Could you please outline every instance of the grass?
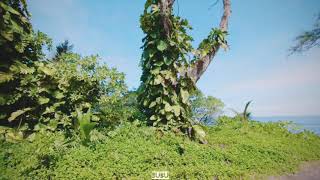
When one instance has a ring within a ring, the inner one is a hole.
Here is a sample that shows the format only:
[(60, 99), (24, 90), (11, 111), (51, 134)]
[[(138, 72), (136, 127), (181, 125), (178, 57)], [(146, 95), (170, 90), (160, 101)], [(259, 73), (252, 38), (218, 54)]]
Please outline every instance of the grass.
[(245, 125), (238, 121), (225, 117), (220, 119), (217, 125), (206, 128), (208, 144), (204, 145), (190, 140), (184, 136), (178, 134), (168, 133), (163, 134), (150, 127), (128, 123), (105, 135), (96, 132), (89, 146), (85, 146), (75, 137), (69, 139), (64, 137), (64, 133), (40, 133), (36, 135), (32, 142), (28, 141), (18, 143), (0, 142), (0, 179), (49, 179), (104, 179), (150, 179), (152, 171), (169, 171), (170, 179), (211, 179), (215, 177), (222, 179), (246, 179), (250, 177), (260, 177), (295, 171), (299, 164), (305, 161), (316, 160), (320, 159), (320, 137), (307, 131), (297, 134), (290, 133), (286, 128), (286, 123), (264, 123), (252, 121)]

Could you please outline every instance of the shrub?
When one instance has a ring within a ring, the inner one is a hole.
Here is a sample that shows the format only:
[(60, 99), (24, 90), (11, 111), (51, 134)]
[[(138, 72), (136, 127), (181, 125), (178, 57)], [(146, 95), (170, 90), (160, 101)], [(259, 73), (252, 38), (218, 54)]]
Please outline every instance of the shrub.
[[(119, 112), (125, 109), (121, 98), (126, 94), (126, 86), (124, 82), (124, 74), (118, 72), (114, 69), (109, 68), (105, 65), (101, 65), (97, 64), (98, 56), (90, 56), (82, 58), (76, 54), (68, 53), (70, 54), (63, 54), (58, 61), (51, 62), (49, 61), (42, 61), (34, 62), (33, 66), (28, 66), (17, 61), (11, 66), (10, 71), (14, 77), (19, 77), (19, 87), (15, 88), (12, 95), (2, 96), (2, 105), (10, 108), (7, 109), (19, 108), (2, 116), (2, 124), (7, 124), (12, 127), (16, 127), (21, 130), (33, 130), (48, 129), (53, 131), (59, 128), (73, 128), (76, 117), (75, 109), (79, 108), (85, 113), (90, 107), (94, 115), (90, 120), (98, 122), (102, 125), (115, 125), (128, 118), (128, 114), (123, 114)], [(16, 104), (19, 99), (19, 106)]]

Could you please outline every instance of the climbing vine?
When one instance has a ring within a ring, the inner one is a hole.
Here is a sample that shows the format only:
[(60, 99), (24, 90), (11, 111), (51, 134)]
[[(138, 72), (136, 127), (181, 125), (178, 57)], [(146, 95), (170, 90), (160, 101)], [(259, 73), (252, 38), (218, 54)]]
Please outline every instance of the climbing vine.
[(184, 68), (188, 66), (189, 61), (186, 57), (187, 53), (192, 50), (191, 42), (192, 38), (186, 33), (186, 30), (191, 28), (188, 23), (188, 21), (179, 17), (171, 15), (170, 11), (169, 19), (171, 23), (171, 31), (169, 37), (165, 35), (165, 31), (161, 25), (161, 17), (157, 1), (152, 2), (148, 1), (146, 4), (144, 13), (141, 17), (141, 27), (146, 36), (143, 40), (143, 52), (141, 64), (143, 71), (141, 81), (143, 82), (140, 88), (141, 92), (139, 99), (143, 112), (147, 115), (149, 124), (154, 126), (161, 127), (167, 130), (173, 127), (181, 127), (185, 128), (191, 125), (190, 116), (189, 93), (194, 87), (190, 79), (182, 74)]
[[(225, 37), (226, 33), (218, 29), (213, 29), (208, 37), (200, 45), (198, 49), (194, 49), (191, 45), (192, 37), (187, 34), (187, 30), (192, 28), (186, 19), (183, 19), (178, 16), (173, 15), (171, 7), (165, 13), (165, 19), (160, 6), (160, 0), (147, 0), (144, 12), (140, 20), (142, 30), (146, 35), (143, 40), (143, 52), (141, 60), (141, 64), (143, 72), (141, 78), (142, 83), (140, 87), (140, 94), (138, 98), (141, 109), (146, 115), (148, 124), (164, 130), (176, 129), (187, 130), (194, 125), (194, 121), (192, 121), (191, 116), (189, 97), (196, 88), (194, 79), (188, 75), (188, 70), (194, 66), (194, 62), (212, 50), (210, 47), (221, 44), (226, 45)], [(191, 54), (195, 55), (193, 59), (189, 58)], [(165, 20), (166, 25), (162, 26)]]
[(200, 44), (197, 50), (195, 50), (195, 54), (196, 58), (194, 59), (195, 61), (201, 59), (201, 58), (209, 53), (211, 52), (209, 51), (216, 51), (219, 46), (220, 48), (220, 46), (225, 49), (229, 48), (228, 47), (227, 42), (225, 38), (227, 34), (227, 32), (217, 28), (213, 28), (210, 32), (207, 38), (204, 39)]

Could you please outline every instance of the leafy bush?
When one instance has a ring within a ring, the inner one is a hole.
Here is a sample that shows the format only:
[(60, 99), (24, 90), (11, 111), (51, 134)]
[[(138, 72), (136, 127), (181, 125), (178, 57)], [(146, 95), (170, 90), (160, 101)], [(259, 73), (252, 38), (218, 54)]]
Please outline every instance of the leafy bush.
[[(10, 71), (14, 78), (19, 77), (19, 86), (13, 91), (12, 95), (1, 96), (1, 105), (10, 107), (8, 109), (19, 107), (20, 108), (8, 114), (3, 114), (2, 119), (8, 119), (7, 123), (15, 128), (18, 123), (18, 129), (23, 130), (41, 130), (46, 124), (45, 129), (54, 130), (59, 127), (68, 128), (72, 128), (77, 115), (74, 109), (79, 108), (85, 112), (87, 108), (91, 108), (94, 115), (91, 120), (99, 122), (105, 125), (114, 125), (128, 118), (128, 114), (123, 114), (118, 111), (124, 111), (124, 103), (120, 100), (126, 92), (126, 87), (124, 83), (124, 74), (117, 72), (116, 69), (111, 69), (104, 65), (97, 65), (98, 56), (91, 56), (82, 58), (76, 54), (69, 53), (61, 55), (59, 61), (49, 62), (51, 61), (43, 61), (35, 62), (33, 66), (28, 66), (17, 61), (11, 66)], [(18, 99), (20, 105), (16, 107)], [(2, 120), (2, 123), (7, 121)]]
[(104, 135), (104, 131), (100, 132), (100, 141), (89, 142), (89, 146), (82, 146), (77, 137), (67, 138), (61, 132), (49, 133), (38, 133), (32, 143), (27, 141), (17, 144), (5, 142), (0, 144), (0, 170), (2, 179), (93, 179), (99, 178), (104, 179), (120, 178), (133, 179), (150, 179), (152, 171), (168, 170), (171, 179), (211, 179), (215, 177), (222, 179), (228, 179), (258, 177), (268, 174), (275, 174), (294, 171), (300, 162), (310, 160), (319, 159), (320, 137), (308, 132), (293, 134), (288, 131), (284, 123), (264, 123), (249, 121), (246, 129), (241, 122), (227, 117), (222, 117), (215, 126), (207, 128), (208, 144), (204, 145), (197, 143), (182, 135), (169, 132), (163, 133), (153, 128), (142, 125), (136, 122), (124, 124), (119, 128)]
[[(16, 140), (20, 140), (34, 131), (47, 130), (55, 131), (57, 129), (78, 130), (81, 135), (84, 132), (82, 128), (88, 126), (82, 126), (84, 122), (81, 117), (90, 114), (89, 118), (85, 118), (88, 125), (93, 129), (93, 124), (97, 127), (105, 127), (112, 128), (131, 118), (132, 114), (136, 113), (136, 110), (128, 107), (127, 90), (124, 80), (124, 74), (119, 72), (115, 69), (109, 68), (105, 65), (98, 64), (98, 56), (81, 57), (80, 55), (71, 52), (72, 47), (67, 40), (57, 47), (57, 54), (51, 59), (46, 59), (42, 49), (46, 45), (51, 48), (51, 40), (44, 34), (40, 32), (35, 34), (29, 21), (30, 16), (27, 10), (25, 1), (21, 0), (6, 0), (0, 2), (0, 49), (1, 47), (0, 56), (1, 61), (0, 70), (0, 132), (6, 134), (7, 139)], [(76, 123), (80, 123), (79, 128)], [(86, 139), (87, 135), (82, 137)]]

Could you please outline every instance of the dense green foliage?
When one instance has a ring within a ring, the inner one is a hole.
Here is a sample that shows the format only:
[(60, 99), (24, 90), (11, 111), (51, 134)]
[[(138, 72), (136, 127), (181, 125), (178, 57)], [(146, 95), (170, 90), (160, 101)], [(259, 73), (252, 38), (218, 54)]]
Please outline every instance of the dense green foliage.
[(28, 64), (36, 60), (40, 56), (42, 55), (41, 49), (43, 44), (48, 40), (43, 34), (38, 34), (34, 32), (31, 25), (29, 21), (29, 14), (26, 8), (26, 4), (24, 0), (4, 0), (0, 2), (0, 45), (1, 73), (6, 72), (10, 67), (16, 60)]
[[(214, 179), (246, 178), (294, 170), (301, 161), (320, 159), (320, 137), (308, 132), (294, 134), (288, 131), (287, 123), (261, 123), (254, 121), (248, 121), (248, 102), (243, 113), (233, 118), (221, 117), (211, 126), (213, 119), (225, 106), (220, 100), (210, 96), (204, 96), (200, 91), (196, 91), (193, 79), (187, 76), (186, 68), (208, 53), (213, 45), (227, 46), (225, 39), (226, 33), (214, 28), (208, 37), (204, 39), (197, 50), (193, 49), (190, 44), (192, 39), (186, 32), (189, 26), (187, 21), (168, 13), (171, 29), (169, 36), (160, 26), (161, 19), (157, 0), (147, 0), (145, 11), (141, 18), (141, 26), (145, 34), (141, 64), (143, 69), (142, 84), (138, 91), (128, 91), (124, 81), (124, 74), (104, 64), (100, 64), (98, 55), (83, 57), (71, 51), (72, 47), (67, 40), (59, 45), (53, 58), (47, 58), (43, 52), (44, 45), (51, 46), (51, 40), (43, 33), (33, 31), (24, 0), (2, 0), (0, 4), (0, 133), (0, 179), (150, 179), (152, 171), (169, 171), (170, 179)], [(195, 55), (193, 60), (186, 58), (191, 51)], [(192, 138), (185, 137), (185, 129)], [(198, 140), (204, 144), (200, 144), (192, 139)]]
[(290, 133), (286, 128), (285, 123), (261, 123), (250, 120), (247, 127), (242, 127), (242, 122), (232, 118), (222, 117), (215, 126), (207, 128), (207, 134), (208, 144), (204, 145), (191, 141), (183, 135), (169, 132), (163, 134), (154, 128), (146, 127), (137, 123), (123, 125), (115, 131), (105, 134), (105, 131), (91, 133), (89, 146), (80, 145), (78, 137), (67, 138), (61, 133), (40, 133), (28, 141), (17, 144), (2, 142), (0, 146), (0, 165), (1, 179), (49, 179), (75, 179), (94, 179), (98, 177), (102, 179), (120, 178), (133, 179), (150, 179), (152, 171), (168, 170), (171, 179), (211, 179), (215, 177), (222, 179), (257, 177), (266, 174), (276, 174), (295, 170), (300, 162), (320, 158), (320, 137), (308, 132), (296, 134)]
[(2, 105), (13, 106), (16, 100), (21, 99), (24, 106), (8, 115), (2, 118), (8, 118), (8, 123), (13, 123), (17, 121), (21, 130), (39, 130), (43, 125), (47, 125), (46, 129), (54, 130), (59, 127), (72, 129), (76, 118), (75, 109), (79, 108), (85, 112), (90, 107), (95, 114), (92, 120), (108, 125), (125, 120), (125, 112), (119, 112), (121, 109), (121, 99), (126, 91), (126, 87), (124, 83), (124, 75), (118, 72), (114, 69), (110, 69), (106, 66), (97, 64), (97, 57), (93, 56), (81, 58), (78, 54), (65, 54), (59, 57), (59, 61), (51, 62), (35, 62), (31, 68), (18, 61), (9, 68), (13, 78), (19, 77), (19, 86), (13, 91), (12, 96), (6, 96), (2, 98)]
[[(43, 58), (42, 46), (46, 44), (50, 45), (50, 41), (47, 36), (40, 32), (36, 33), (33, 30), (28, 18), (29, 18), (29, 14), (27, 10), (25, 1), (15, 0), (5, 0), (0, 2), (0, 57), (1, 61), (0, 68), (0, 110), (1, 108), (0, 117), (0, 124), (4, 124), (2, 119), (8, 119), (10, 114), (14, 112), (12, 119), (16, 116), (26, 111), (31, 110), (24, 106), (28, 103), (23, 97), (16, 94), (16, 90), (20, 87), (23, 76), (33, 71), (33, 63)], [(14, 72), (21, 71), (18, 73)]]
[(105, 65), (98, 64), (98, 56), (81, 57), (80, 55), (71, 52), (72, 46), (66, 41), (57, 46), (57, 51), (55, 57), (49, 59), (44, 55), (43, 50), (44, 45), (51, 46), (51, 40), (44, 34), (40, 32), (34, 33), (31, 25), (28, 20), (29, 15), (26, 9), (25, 1), (13, 0), (0, 1), (1, 12), (0, 27), (1, 34), (0, 43), (1, 50), (0, 85), (0, 134), (5, 134), (7, 140), (15, 141), (27, 136), (36, 131), (65, 129), (69, 132), (75, 130), (79, 132), (86, 141), (89, 132), (95, 127), (105, 127), (111, 129), (132, 117), (137, 110), (127, 106), (127, 90), (124, 81), (124, 74), (119, 72), (115, 69), (110, 68)]
[(186, 58), (187, 53), (191, 51), (191, 46), (190, 41), (193, 39), (185, 33), (189, 26), (187, 21), (172, 15), (169, 16), (170, 21), (173, 28), (169, 39), (167, 36), (165, 31), (161, 25), (161, 17), (158, 5), (158, 1), (147, 1), (146, 4), (144, 13), (141, 17), (141, 27), (145, 34), (143, 49), (144, 52), (142, 58), (141, 64), (143, 71), (141, 79), (142, 83), (140, 89), (141, 93), (139, 97), (139, 101), (143, 111), (146, 115), (148, 119), (148, 124), (159, 127), (161, 127), (166, 130), (175, 127), (186, 128), (191, 126), (189, 95), (189, 91), (193, 89), (192, 81), (182, 74), (185, 66), (189, 64)]

